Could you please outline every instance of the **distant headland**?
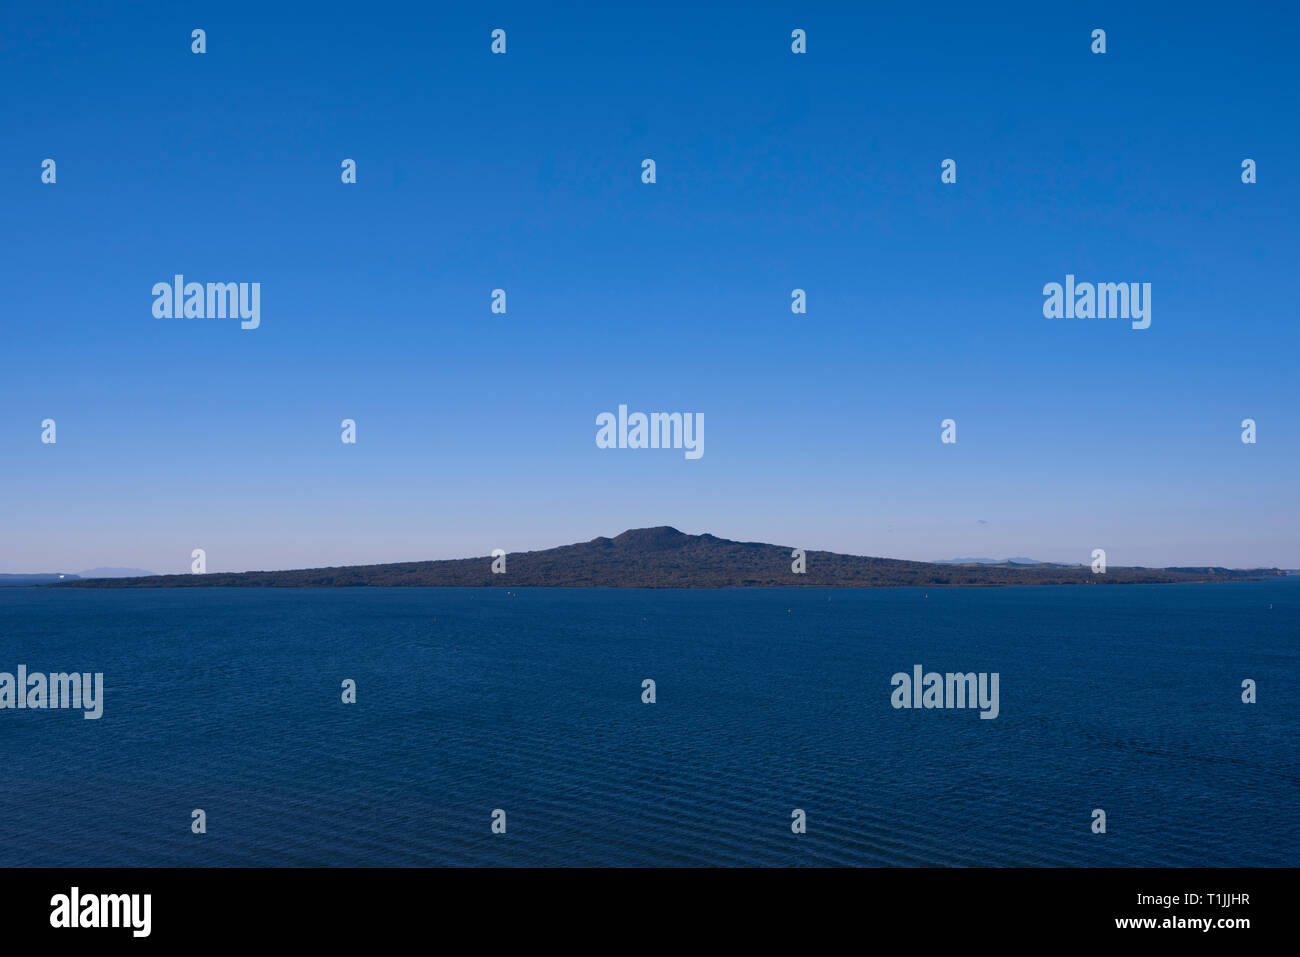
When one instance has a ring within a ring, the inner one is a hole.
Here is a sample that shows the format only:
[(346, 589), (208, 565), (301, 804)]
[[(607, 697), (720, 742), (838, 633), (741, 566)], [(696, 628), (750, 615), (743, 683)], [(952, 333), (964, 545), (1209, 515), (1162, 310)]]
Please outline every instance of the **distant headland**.
[(45, 586), (59, 588), (278, 587), (418, 586), (430, 587), (570, 587), (655, 588), (829, 587), (1067, 585), (1183, 583), (1270, 579), (1287, 575), (1280, 569), (1231, 569), (1212, 567), (1143, 568), (1110, 566), (1100, 574), (1087, 565), (1019, 564), (944, 564), (859, 556), (724, 539), (709, 534), (690, 535), (668, 526), (628, 530), (617, 536), (536, 551), (461, 559), (275, 571), (166, 575), (65, 580)]

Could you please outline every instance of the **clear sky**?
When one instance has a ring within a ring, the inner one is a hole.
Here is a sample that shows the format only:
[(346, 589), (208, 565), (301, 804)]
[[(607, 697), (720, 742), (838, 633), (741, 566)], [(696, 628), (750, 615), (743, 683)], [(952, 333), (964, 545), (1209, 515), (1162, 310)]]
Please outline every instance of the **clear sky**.
[[(0, 572), (74, 571), (104, 564), (186, 572), (193, 547), (207, 550), (209, 572), (442, 558), (542, 548), (659, 523), (744, 540), (924, 560), (971, 556), (1087, 562), (1099, 546), (1112, 564), (1300, 565), (1297, 285), (1300, 146), (1295, 7), (1181, 3), (648, 5), (422, 4), (278, 5), (273, 4), (10, 4), (0, 34), (3, 345), (0, 393)], [(261, 327), (242, 331), (237, 320), (155, 319), (151, 288), (179, 273), (196, 282), (261, 282)], [(596, 417), (618, 408), (703, 413), (706, 453), (596, 448)], [(1152, 322), (1043, 318), (1044, 284), (1078, 281), (1151, 283)], [(507, 290), (507, 315), (490, 313), (492, 289)], [(492, 29), (507, 30), (507, 54), (490, 53)], [(339, 182), (343, 158), (357, 161), (357, 184)], [(206, 29), (207, 53), (191, 54), (191, 29)], [(790, 312), (792, 289), (807, 290), (807, 314)], [(342, 419), (357, 420), (357, 444), (340, 442)], [(792, 29), (807, 30), (807, 54), (791, 53)], [(939, 182), (943, 159), (957, 160), (957, 183)], [(940, 443), (942, 419), (957, 421), (957, 443)], [(1090, 52), (1092, 29), (1106, 29), (1107, 53)], [(1256, 160), (1258, 183), (1241, 183), (1242, 159)], [(57, 421), (57, 444), (41, 444), (43, 419)], [(657, 183), (641, 183), (642, 159), (657, 161)], [(1240, 441), (1245, 417), (1257, 420), (1257, 444)], [(57, 161), (55, 184), (40, 182), (43, 159)]]

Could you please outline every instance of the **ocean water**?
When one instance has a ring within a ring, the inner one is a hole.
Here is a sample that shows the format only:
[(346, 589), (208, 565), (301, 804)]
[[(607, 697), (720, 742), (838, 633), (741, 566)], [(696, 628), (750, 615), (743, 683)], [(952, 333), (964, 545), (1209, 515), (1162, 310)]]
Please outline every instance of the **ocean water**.
[[(1233, 866), (1300, 865), (1300, 580), (1213, 585), (837, 590), (176, 589), (154, 590), (0, 589), (0, 671), (103, 671), (104, 717), (86, 721), (78, 711), (0, 710), (0, 866), (336, 865)], [(1000, 715), (992, 721), (973, 710), (895, 710), (890, 704), (892, 674), (924, 670), (1000, 673)], [(1258, 704), (1241, 703), (1242, 679), (1258, 682)], [(1107, 811), (1107, 834), (1090, 832), (1092, 809)], [(207, 834), (190, 833), (193, 808), (206, 810)], [(807, 834), (791, 833), (792, 809), (807, 812)], [(357, 681), (358, 703), (342, 704), (340, 683)], [(657, 681), (657, 703), (641, 703), (642, 679)], [(492, 834), (491, 813), (506, 810), (507, 834)]]

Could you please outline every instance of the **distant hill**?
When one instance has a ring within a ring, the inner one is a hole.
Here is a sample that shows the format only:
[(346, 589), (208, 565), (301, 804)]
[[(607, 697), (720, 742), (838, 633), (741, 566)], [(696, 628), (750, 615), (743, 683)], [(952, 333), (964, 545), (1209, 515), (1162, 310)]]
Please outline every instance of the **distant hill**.
[[(939, 560), (936, 564), (950, 565), (959, 564), (1002, 565), (1017, 565), (1021, 566), (1030, 565), (1057, 564), (1061, 563), (1048, 563), (1029, 558), (1019, 557), (1013, 557), (1006, 559), (978, 558), (960, 558), (948, 560)], [(1061, 565), (1061, 567), (1072, 567), (1067, 565)]]
[(1093, 574), (1089, 566), (954, 565), (846, 555), (822, 551), (806, 551), (806, 574), (792, 574), (792, 546), (732, 541), (709, 535), (687, 535), (674, 528), (663, 526), (625, 531), (617, 536), (537, 551), (507, 554), (505, 575), (491, 573), (491, 557), (280, 571), (258, 571), (65, 581), (51, 587), (280, 587), (425, 586), (711, 588), (723, 587), (854, 587), (973, 585), (1173, 583), (1270, 578), (1281, 576), (1279, 569), (1232, 570), (1220, 568), (1182, 569), (1109, 568), (1105, 574)]
[(109, 567), (99, 567), (77, 573), (79, 577), (83, 579), (151, 576), (157, 573), (140, 569)]

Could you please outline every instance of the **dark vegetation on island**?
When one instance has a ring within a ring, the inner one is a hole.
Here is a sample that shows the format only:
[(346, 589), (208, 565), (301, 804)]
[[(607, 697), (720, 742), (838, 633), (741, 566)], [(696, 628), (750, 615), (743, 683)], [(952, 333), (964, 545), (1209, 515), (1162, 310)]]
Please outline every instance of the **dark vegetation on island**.
[(939, 564), (806, 551), (806, 574), (794, 574), (791, 569), (793, 547), (732, 541), (709, 535), (689, 535), (665, 526), (627, 531), (617, 536), (538, 551), (507, 554), (505, 574), (493, 574), (491, 557), (278, 571), (168, 575), (63, 581), (46, 587), (117, 588), (214, 587), (333, 587), (356, 586), (714, 588), (741, 587), (820, 587), (1078, 585), (1197, 582), (1274, 578), (1287, 574), (1279, 569), (1171, 568), (1155, 569), (1108, 566), (1104, 574), (1094, 574), (1089, 566), (997, 564)]

